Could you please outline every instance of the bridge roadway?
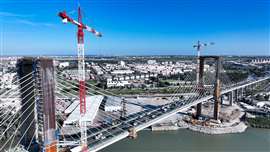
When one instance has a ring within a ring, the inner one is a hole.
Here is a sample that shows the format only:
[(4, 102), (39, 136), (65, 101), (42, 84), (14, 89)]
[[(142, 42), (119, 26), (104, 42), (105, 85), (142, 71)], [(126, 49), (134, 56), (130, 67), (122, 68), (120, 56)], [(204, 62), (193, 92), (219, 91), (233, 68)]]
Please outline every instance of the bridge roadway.
[[(95, 152), (100, 150), (112, 144), (129, 136), (129, 129), (133, 128), (137, 132), (142, 130), (173, 115), (199, 103), (207, 101), (213, 98), (213, 95), (209, 95), (198, 98), (193, 99), (191, 98), (182, 101), (181, 102), (177, 101), (157, 107), (156, 109), (146, 110), (128, 116), (124, 119), (117, 122), (108, 124), (104, 124), (97, 128), (92, 128), (88, 130), (88, 146), (90, 152)], [(221, 91), (221, 94), (225, 94), (238, 89), (244, 88), (251, 85), (270, 79), (270, 75), (266, 77), (262, 78), (251, 81), (245, 81), (241, 83), (236, 84), (229, 88)], [(66, 141), (62, 143), (60, 141), (60, 145), (66, 145), (73, 144), (74, 146), (71, 152), (77, 152), (81, 151), (81, 147), (79, 145), (79, 138), (77, 142), (70, 140), (66, 139)]]

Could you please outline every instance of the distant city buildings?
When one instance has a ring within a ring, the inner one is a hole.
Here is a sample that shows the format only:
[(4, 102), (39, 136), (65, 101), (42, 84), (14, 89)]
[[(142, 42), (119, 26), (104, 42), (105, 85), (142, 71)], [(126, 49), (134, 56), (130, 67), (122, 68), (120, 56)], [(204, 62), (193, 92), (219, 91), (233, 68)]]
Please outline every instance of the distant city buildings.
[(1, 65), (0, 70), (0, 90), (3, 89), (10, 89), (16, 87), (13, 83), (15, 81), (16, 75), (17, 74), (15, 68), (16, 70), (17, 58), (11, 57), (2, 57), (1, 59), (2, 63), (0, 65)]
[(156, 64), (156, 60), (148, 60), (147, 63), (150, 64)]
[(107, 84), (106, 84), (108, 88), (117, 87), (123, 87), (128, 86), (132, 83), (127, 82), (129, 81), (119, 80), (113, 80), (109, 78), (107, 80)]
[[(73, 80), (78, 80), (78, 70), (76, 69), (67, 69), (66, 71), (65, 69), (62, 73), (63, 76), (68, 79)], [(90, 79), (90, 70), (87, 69), (85, 72), (85, 78), (86, 80)]]
[(110, 73), (116, 75), (130, 74), (134, 73), (134, 71), (130, 70), (114, 70)]
[(270, 58), (263, 58), (259, 59), (254, 59), (250, 62), (253, 64), (270, 64)]
[(70, 63), (69, 65), (69, 62), (61, 62), (60, 64), (59, 62), (59, 67), (62, 68), (69, 67)]
[(5, 73), (1, 75), (0, 78), (0, 89), (11, 89), (16, 87), (17, 86), (12, 83), (15, 81), (16, 73)]
[(120, 61), (120, 65), (121, 67), (125, 67), (125, 65), (126, 65), (124, 61)]
[[(172, 61), (167, 62), (156, 63), (156, 61), (154, 60), (148, 60), (147, 64), (134, 64), (134, 69), (141, 72), (142, 73), (151, 73), (160, 74), (166, 76), (171, 75), (182, 74), (186, 72), (190, 72), (196, 70), (196, 64), (194, 63), (177, 62), (173, 63)], [(207, 69), (207, 66), (206, 67)]]
[[(142, 63), (139, 59), (138, 62), (134, 61), (126, 63), (126, 62), (122, 60), (115, 62), (105, 62), (101, 63), (92, 61), (91, 63), (87, 62), (86, 71), (86, 80), (90, 80), (93, 79), (99, 81), (106, 82), (106, 88), (129, 87), (135, 87), (146, 86), (146, 85), (145, 82), (150, 80), (150, 78), (156, 78), (159, 76), (164, 76), (166, 77), (175, 75), (179, 75), (196, 71), (197, 65), (196, 63), (189, 60), (185, 61), (186, 60), (176, 61), (158, 61), (154, 59), (150, 59), (143, 62)], [(56, 65), (62, 70), (62, 75), (68, 79), (77, 80), (78, 71), (75, 68), (76, 66), (72, 68), (71, 64), (66, 61), (64, 62), (60, 62)], [(205, 64), (205, 71), (214, 71), (215, 69), (209, 65)], [(147, 85), (148, 86), (152, 85)]]

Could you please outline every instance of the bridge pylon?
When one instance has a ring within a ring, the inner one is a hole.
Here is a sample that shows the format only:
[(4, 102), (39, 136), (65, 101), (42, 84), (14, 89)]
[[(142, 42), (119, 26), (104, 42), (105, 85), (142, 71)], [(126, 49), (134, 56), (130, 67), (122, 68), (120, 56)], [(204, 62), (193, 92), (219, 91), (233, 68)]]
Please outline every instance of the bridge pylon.
[(221, 58), (219, 57), (215, 57), (216, 65), (216, 74), (215, 79), (214, 94), (214, 101), (215, 99), (214, 106), (214, 119), (217, 120), (218, 120), (220, 108), (221, 98), (221, 83), (220, 76), (221, 62)]
[[(214, 59), (215, 61), (216, 68), (215, 73), (215, 77), (214, 92), (213, 94), (215, 102), (214, 103), (214, 119), (217, 120), (218, 120), (218, 116), (220, 107), (221, 99), (221, 82), (220, 78), (221, 66), (221, 57), (217, 56), (200, 56), (199, 59), (199, 82), (197, 87), (198, 87), (200, 95), (203, 95), (204, 91), (204, 84), (203, 80), (204, 76), (204, 66), (205, 60), (210, 59)], [(201, 114), (202, 108), (202, 103), (198, 103), (200, 104), (197, 104), (196, 118), (199, 118)]]
[[(18, 60), (17, 65), (17, 71), (18, 77), (20, 81), (20, 91), (22, 100), (21, 103), (21, 114), (22, 112), (21, 120), (26, 120), (20, 127), (20, 134), (25, 134), (22, 138), (20, 144), (24, 146), (24, 148), (26, 148), (30, 145), (31, 148), (28, 151), (33, 152), (34, 147), (39, 147), (36, 143), (36, 145), (32, 144), (32, 137), (35, 137), (35, 133), (36, 127), (35, 122), (31, 123), (35, 118), (35, 113), (33, 112), (35, 108), (35, 98), (31, 98), (35, 95), (34, 88), (35, 84), (33, 80), (34, 80), (34, 72), (33, 63), (34, 59), (32, 58), (23, 58)], [(36, 138), (34, 138), (33, 141), (36, 141)], [(29, 129), (26, 128), (30, 127), (29, 128)]]
[[(44, 58), (23, 58), (18, 61), (18, 74), (21, 79), (23, 77), (28, 74), (29, 82), (34, 89), (30, 89), (35, 97), (31, 102), (25, 105), (31, 104), (31, 107), (23, 114), (22, 118), (27, 117), (25, 116), (32, 115), (28, 118), (30, 123), (25, 123), (25, 125), (20, 128), (21, 132), (24, 133), (32, 120), (34, 121), (24, 137), (21, 144), (26, 147), (26, 146), (31, 145), (34, 147), (29, 150), (32, 152), (57, 152), (56, 124), (55, 113), (54, 78), (54, 73), (53, 60)], [(22, 105), (27, 102), (27, 98), (22, 100)], [(21, 84), (21, 88), (25, 88), (26, 83)], [(26, 92), (22, 89), (21, 89), (20, 92)], [(31, 142), (32, 136), (34, 141), (35, 142)], [(23, 105), (22, 110), (26, 109)], [(37, 143), (36, 145), (32, 145), (32, 143)], [(24, 94), (21, 95), (24, 96)]]
[[(204, 73), (204, 58), (199, 58), (199, 71), (198, 71), (199, 73), (198, 78), (198, 82), (197, 86), (199, 90), (199, 92), (201, 95), (204, 91), (204, 79), (203, 81)], [(202, 109), (202, 103), (198, 103), (197, 106), (196, 118), (198, 119), (201, 115)]]

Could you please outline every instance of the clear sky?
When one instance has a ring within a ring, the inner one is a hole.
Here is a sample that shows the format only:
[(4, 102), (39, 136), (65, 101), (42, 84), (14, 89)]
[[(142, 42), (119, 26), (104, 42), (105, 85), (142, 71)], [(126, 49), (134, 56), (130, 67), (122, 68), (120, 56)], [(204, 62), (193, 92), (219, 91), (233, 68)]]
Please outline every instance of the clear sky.
[[(84, 12), (84, 22), (103, 33), (104, 37), (100, 38), (96, 38), (90, 33), (85, 33), (86, 54), (109, 55), (151, 55), (174, 54), (178, 55), (187, 54), (197, 54), (192, 47), (197, 40), (208, 42), (215, 42), (215, 45), (204, 48), (203, 54), (229, 55), (270, 55), (270, 4), (269, 0), (80, 0), (80, 4)], [(0, 0), (0, 29), (3, 39), (1, 45), (4, 55), (76, 55), (76, 27), (70, 24), (64, 25), (56, 14), (60, 11), (65, 10), (74, 18), (78, 17), (76, 13), (78, 4), (78, 0)]]

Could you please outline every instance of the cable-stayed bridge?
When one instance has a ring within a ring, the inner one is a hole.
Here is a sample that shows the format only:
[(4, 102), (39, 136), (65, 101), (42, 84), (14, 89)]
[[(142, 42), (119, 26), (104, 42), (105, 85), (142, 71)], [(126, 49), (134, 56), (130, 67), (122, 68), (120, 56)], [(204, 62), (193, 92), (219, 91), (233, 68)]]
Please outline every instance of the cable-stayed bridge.
[[(44, 59), (26, 58), (18, 61), (18, 79), (13, 83), (18, 86), (0, 94), (0, 98), (7, 103), (7, 109), (1, 109), (0, 122), (1, 131), (0, 136), (1, 145), (0, 151), (11, 151), (19, 147), (28, 151), (59, 151), (68, 148), (72, 151), (82, 151), (79, 121), (71, 125), (67, 125), (63, 123), (68, 117), (60, 113), (56, 106), (56, 100), (65, 98), (72, 99), (71, 103), (74, 103), (79, 97), (79, 86), (77, 81), (66, 79), (57, 68), (53, 67), (53, 63), (51, 59)], [(234, 82), (227, 76), (225, 71), (222, 66), (220, 57), (212, 56), (205, 56), (200, 58), (199, 82), (178, 86), (175, 90), (174, 95), (170, 96), (171, 102), (156, 106), (139, 105), (142, 107), (139, 111), (127, 107), (130, 105), (139, 104), (117, 94), (104, 90), (86, 82), (85, 86), (87, 96), (100, 96), (110, 98), (110, 103), (100, 102), (97, 106), (99, 107), (94, 119), (98, 119), (98, 123), (89, 122), (87, 126), (87, 137), (88, 151), (98, 151), (118, 141), (127, 137), (136, 138), (138, 132), (175, 114), (193, 106), (197, 107), (196, 115), (199, 117), (201, 113), (202, 103), (214, 100), (214, 104), (213, 119), (218, 120), (219, 108), (222, 101), (222, 96), (228, 96), (231, 104), (244, 96), (245, 92), (259, 85), (265, 86), (269, 85), (270, 76), (249, 79), (239, 82)], [(212, 59), (216, 65), (216, 70), (212, 73), (204, 73), (204, 60)], [(118, 112), (109, 112), (100, 109), (106, 104), (112, 106), (122, 106)], [(192, 81), (191, 75), (186, 75), (185, 81), (189, 82)], [(14, 97), (21, 99), (15, 101), (7, 100)], [(177, 94), (183, 94), (184, 98), (178, 98)], [(95, 102), (92, 97), (90, 101)], [(90, 114), (95, 113), (90, 111)]]

